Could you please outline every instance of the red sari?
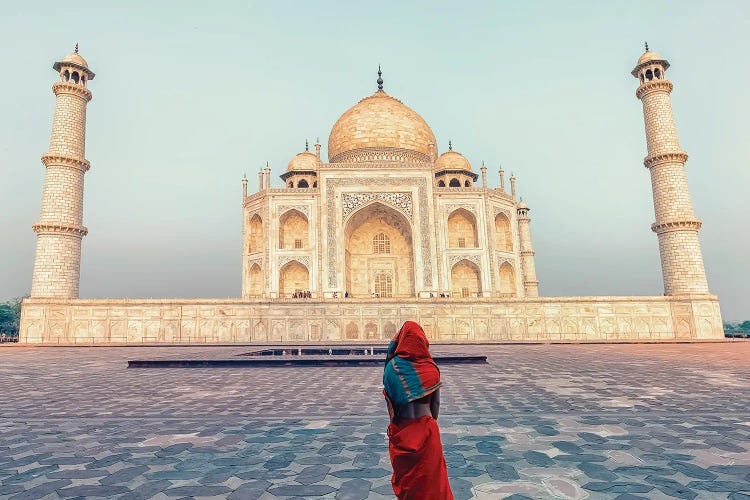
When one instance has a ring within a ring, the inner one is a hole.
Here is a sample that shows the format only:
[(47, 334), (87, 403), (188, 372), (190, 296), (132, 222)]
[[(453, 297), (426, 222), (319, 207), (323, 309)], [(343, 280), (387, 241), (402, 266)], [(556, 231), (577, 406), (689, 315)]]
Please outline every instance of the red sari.
[[(408, 401), (430, 402), (431, 394), (441, 386), (439, 372), (429, 353), (427, 339), (419, 324), (407, 321), (389, 347), (388, 362), (397, 356), (401, 358), (397, 369), (386, 369), (384, 377), (385, 393), (391, 419), (388, 429), (389, 443), (389, 453), (393, 468), (392, 487), (399, 500), (453, 500), (437, 421), (431, 416), (424, 416), (414, 419), (399, 418), (393, 408), (393, 401), (402, 400), (408, 392)], [(404, 364), (407, 360), (415, 365), (413, 372)], [(404, 387), (404, 394), (397, 394), (395, 387)]]

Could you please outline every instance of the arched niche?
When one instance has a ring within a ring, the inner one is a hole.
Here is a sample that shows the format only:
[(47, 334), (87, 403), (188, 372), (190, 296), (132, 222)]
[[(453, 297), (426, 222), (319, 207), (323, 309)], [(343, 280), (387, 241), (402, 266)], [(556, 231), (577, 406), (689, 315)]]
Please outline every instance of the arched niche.
[(263, 223), (261, 218), (258, 214), (254, 214), (250, 219), (248, 226), (249, 228), (249, 232), (248, 253), (255, 253), (263, 251)]
[(480, 271), (477, 265), (469, 260), (463, 259), (455, 264), (451, 270), (451, 283), (452, 297), (457, 298), (469, 298), (478, 297), (481, 293), (481, 284)]
[(383, 275), (389, 276), (392, 281), (392, 297), (413, 297), (415, 293), (413, 245), (411, 224), (405, 216), (393, 208), (379, 202), (375, 202), (360, 209), (347, 220), (344, 231), (345, 267), (345, 289), (354, 297), (369, 297), (375, 292), (376, 278), (382, 280)]
[(309, 188), (309, 185), (307, 180), (303, 179), (300, 179), (297, 185), (298, 188)]
[(283, 213), (279, 221), (279, 249), (306, 249), (309, 245), (309, 226), (307, 217), (299, 211), (293, 209)]
[(499, 292), (503, 295), (516, 296), (516, 291), (515, 272), (512, 266), (508, 262), (504, 262), (500, 267), (499, 271), (500, 277), (500, 288)]
[(448, 236), (448, 248), (478, 248), (478, 235), (476, 218), (472, 213), (465, 209), (461, 208), (454, 211), (449, 215), (447, 224)]
[(379, 338), (378, 331), (378, 325), (373, 322), (368, 322), (364, 328), (364, 335), (365, 339), (370, 340), (377, 339)]
[(295, 260), (285, 263), (279, 271), (279, 292), (281, 297), (292, 297), (295, 292), (301, 292), (310, 290), (309, 270), (303, 264)]
[(348, 340), (355, 340), (359, 339), (359, 327), (356, 323), (352, 321), (347, 324), (345, 334), (345, 338)]
[(449, 187), (461, 187), (461, 185), (460, 181), (456, 178), (452, 178), (449, 183)]
[(262, 271), (260, 267), (256, 262), (251, 267), (249, 273), (249, 283), (248, 292), (251, 297), (261, 297), (263, 290), (263, 275)]
[(495, 226), (496, 248), (497, 250), (508, 251), (512, 251), (513, 247), (512, 235), (511, 231), (510, 222), (506, 215), (500, 212), (495, 218)]

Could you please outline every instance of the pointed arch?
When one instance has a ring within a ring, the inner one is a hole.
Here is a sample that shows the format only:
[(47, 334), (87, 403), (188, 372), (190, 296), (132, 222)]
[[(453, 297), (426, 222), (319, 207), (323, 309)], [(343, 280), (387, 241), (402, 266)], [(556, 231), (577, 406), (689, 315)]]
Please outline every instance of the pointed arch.
[(306, 249), (309, 245), (309, 226), (307, 217), (299, 210), (293, 209), (287, 211), (282, 214), (279, 220), (279, 249)]
[(263, 223), (261, 218), (258, 214), (254, 214), (250, 219), (249, 224), (249, 232), (248, 253), (257, 253), (263, 251)]
[(466, 259), (464, 259), (454, 264), (451, 270), (451, 283), (452, 297), (461, 298), (478, 297), (481, 293), (481, 276), (479, 267), (474, 263)]
[(365, 325), (364, 330), (364, 338), (370, 340), (378, 338), (378, 325), (371, 321)]
[(449, 183), (449, 187), (461, 187), (461, 185), (460, 181), (456, 178), (452, 178)]
[(398, 329), (395, 323), (391, 321), (387, 321), (389, 322), (386, 322), (383, 328), (383, 334), (384, 334), (386, 338), (391, 338), (395, 336), (398, 332)]
[(375, 292), (377, 278), (379, 287), (383, 284), (381, 275), (387, 275), (391, 281), (390, 287), (386, 284), (384, 290), (389, 291), (393, 297), (411, 297), (415, 296), (414, 271), (414, 254), (411, 224), (405, 215), (389, 205), (376, 201), (360, 208), (349, 217), (344, 228), (344, 262), (345, 290), (355, 297), (369, 297)]
[(465, 209), (461, 208), (450, 213), (447, 223), (448, 237), (448, 248), (478, 248), (478, 239), (477, 222), (474, 214)]
[(345, 338), (348, 340), (355, 340), (359, 339), (359, 328), (357, 324), (353, 320), (347, 324), (345, 334)]
[(512, 235), (509, 218), (505, 214), (499, 213), (495, 218), (495, 228), (496, 250), (507, 251), (512, 251), (513, 247)]
[(438, 187), (446, 187), (445, 181), (441, 179), (441, 180), (438, 181)]
[(295, 292), (301, 292), (310, 290), (310, 286), (309, 271), (305, 265), (296, 260), (292, 260), (280, 268), (279, 273), (279, 293), (281, 297), (292, 297)]
[(307, 181), (308, 180), (302, 179), (298, 181), (297, 187), (300, 188), (309, 188), (309, 185)]
[(504, 295), (516, 296), (516, 291), (515, 272), (512, 266), (508, 262), (504, 262), (500, 267), (499, 271), (500, 277), (500, 293)]
[(262, 271), (260, 267), (256, 262), (251, 267), (249, 273), (249, 295), (252, 297), (258, 297), (262, 296), (263, 288), (263, 275)]

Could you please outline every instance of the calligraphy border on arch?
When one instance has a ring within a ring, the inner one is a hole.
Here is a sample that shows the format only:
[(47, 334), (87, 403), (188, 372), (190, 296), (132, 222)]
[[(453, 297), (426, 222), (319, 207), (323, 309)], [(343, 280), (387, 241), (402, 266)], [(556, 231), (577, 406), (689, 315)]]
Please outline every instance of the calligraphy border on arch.
[(281, 217), (285, 213), (291, 210), (295, 210), (304, 213), (305, 217), (309, 218), (309, 209), (308, 205), (278, 205), (277, 210), (278, 216)]
[(398, 192), (357, 192), (355, 193), (342, 193), (342, 218), (344, 223), (361, 207), (371, 202), (379, 201), (394, 208), (406, 216), (411, 224), (413, 221), (413, 202), (411, 192), (400, 193)]
[(467, 254), (465, 255), (450, 255), (448, 259), (449, 267), (452, 269), (459, 261), (466, 260), (475, 264), (481, 270), (481, 256), (476, 254)]
[(444, 207), (446, 207), (446, 214), (450, 215), (457, 210), (462, 209), (466, 210), (470, 213), (477, 219), (478, 210), (477, 206), (472, 204), (448, 204)]
[[(422, 257), (424, 269), (424, 279), (426, 287), (432, 287), (432, 265), (430, 255), (430, 244), (429, 237), (430, 231), (426, 190), (426, 182), (424, 178), (377, 178), (368, 180), (370, 185), (387, 186), (417, 186), (419, 197), (421, 244)], [(337, 257), (336, 232), (337, 213), (335, 205), (335, 187), (351, 187), (361, 185), (361, 179), (351, 178), (334, 178), (325, 180), (327, 196), (326, 201), (326, 207), (328, 219), (327, 237), (328, 251), (328, 281), (329, 287), (337, 287), (337, 282), (336, 255)]]
[(511, 214), (509, 210), (500, 207), (496, 205), (493, 206), (494, 212), (494, 216), (495, 218), (501, 213), (505, 215), (508, 219), (510, 222), (511, 218)]
[(279, 257), (278, 261), (278, 265), (279, 269), (289, 262), (296, 261), (300, 263), (306, 267), (309, 272), (310, 268), (310, 258), (307, 254), (302, 256), (283, 256)]

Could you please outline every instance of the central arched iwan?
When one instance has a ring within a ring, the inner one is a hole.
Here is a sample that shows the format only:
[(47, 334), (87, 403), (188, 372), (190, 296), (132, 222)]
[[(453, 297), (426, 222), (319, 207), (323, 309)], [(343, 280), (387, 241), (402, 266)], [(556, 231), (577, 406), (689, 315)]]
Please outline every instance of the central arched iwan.
[(376, 280), (378, 280), (378, 291), (382, 289), (381, 282), (384, 275), (392, 277), (392, 291), (387, 294), (393, 297), (411, 297), (415, 296), (413, 242), (411, 225), (405, 216), (393, 208), (377, 202), (362, 208), (350, 217), (345, 226), (345, 289), (354, 297), (369, 297), (375, 294)]

